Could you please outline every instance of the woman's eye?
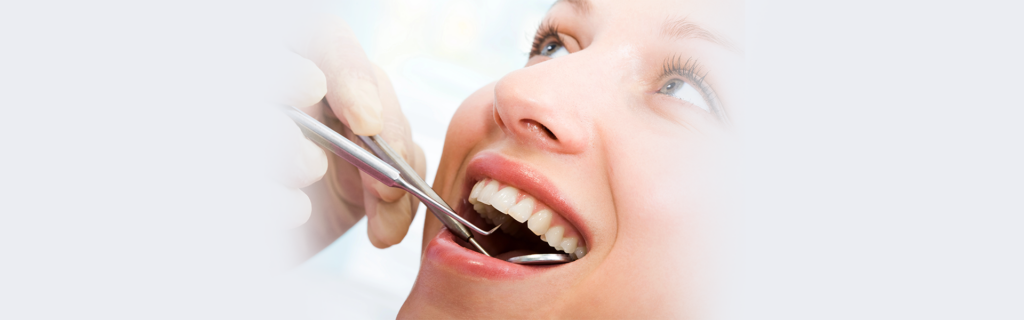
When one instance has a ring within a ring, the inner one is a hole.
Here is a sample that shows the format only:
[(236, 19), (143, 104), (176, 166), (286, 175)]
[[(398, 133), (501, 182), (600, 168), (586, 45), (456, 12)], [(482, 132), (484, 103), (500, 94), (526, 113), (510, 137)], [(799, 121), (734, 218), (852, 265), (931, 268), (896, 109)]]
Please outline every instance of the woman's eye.
[(700, 92), (690, 84), (682, 80), (674, 79), (666, 83), (658, 92), (659, 93), (671, 96), (690, 103), (708, 112), (711, 112), (707, 102)]
[(568, 54), (567, 48), (561, 44), (557, 42), (550, 42), (543, 47), (540, 51), (540, 55), (548, 56), (550, 58), (556, 58)]

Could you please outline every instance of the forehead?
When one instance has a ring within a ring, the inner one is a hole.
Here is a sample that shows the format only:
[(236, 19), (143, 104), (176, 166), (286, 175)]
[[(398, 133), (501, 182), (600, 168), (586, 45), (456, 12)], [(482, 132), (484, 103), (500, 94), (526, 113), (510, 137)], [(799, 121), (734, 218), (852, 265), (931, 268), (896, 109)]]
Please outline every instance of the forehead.
[(560, 0), (552, 6), (548, 16), (553, 19), (563, 19), (584, 20), (590, 29), (597, 31), (617, 31), (632, 35), (671, 37), (689, 31), (700, 31), (688, 35), (699, 35), (703, 32), (731, 46), (742, 43), (743, 17), (743, 2), (738, 0), (636, 0), (624, 1), (602, 0)]

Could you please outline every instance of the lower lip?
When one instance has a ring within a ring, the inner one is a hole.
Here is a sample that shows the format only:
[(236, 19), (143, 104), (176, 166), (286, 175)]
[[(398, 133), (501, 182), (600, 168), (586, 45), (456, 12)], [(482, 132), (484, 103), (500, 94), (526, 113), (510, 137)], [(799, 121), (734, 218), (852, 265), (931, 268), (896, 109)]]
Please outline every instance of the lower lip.
[(510, 263), (499, 259), (486, 256), (461, 246), (455, 242), (454, 236), (447, 228), (444, 228), (430, 241), (425, 251), (425, 263), (453, 271), (459, 274), (493, 280), (517, 280), (526, 278), (557, 266), (527, 266)]

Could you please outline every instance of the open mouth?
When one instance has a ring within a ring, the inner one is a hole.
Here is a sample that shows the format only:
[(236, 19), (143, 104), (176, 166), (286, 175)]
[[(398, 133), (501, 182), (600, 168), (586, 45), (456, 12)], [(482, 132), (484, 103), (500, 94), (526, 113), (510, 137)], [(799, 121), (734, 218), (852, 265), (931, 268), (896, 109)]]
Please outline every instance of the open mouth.
[(501, 231), (488, 236), (477, 236), (478, 240), (484, 248), (496, 258), (504, 260), (517, 256), (540, 253), (565, 253), (575, 260), (584, 257), (587, 252), (587, 246), (581, 234), (576, 227), (557, 212), (533, 196), (513, 186), (491, 178), (484, 178), (475, 182), (464, 204), (460, 213), (472, 222), (482, 226), (484, 221), (492, 226), (501, 225)]

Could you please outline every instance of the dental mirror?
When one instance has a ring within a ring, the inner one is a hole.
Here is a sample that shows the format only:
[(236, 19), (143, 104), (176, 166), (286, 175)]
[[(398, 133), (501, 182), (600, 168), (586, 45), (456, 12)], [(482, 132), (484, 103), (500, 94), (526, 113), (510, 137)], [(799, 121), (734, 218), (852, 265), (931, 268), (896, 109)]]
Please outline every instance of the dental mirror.
[(535, 265), (558, 264), (570, 262), (574, 260), (567, 254), (562, 254), (551, 253), (547, 254), (533, 254), (514, 257), (507, 259), (508, 262), (525, 265)]

